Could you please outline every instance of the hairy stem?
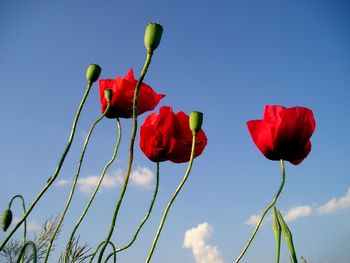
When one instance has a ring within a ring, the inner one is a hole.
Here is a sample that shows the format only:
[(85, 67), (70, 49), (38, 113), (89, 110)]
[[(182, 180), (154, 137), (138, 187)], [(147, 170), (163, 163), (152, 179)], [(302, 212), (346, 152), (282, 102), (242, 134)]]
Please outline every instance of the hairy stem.
[(197, 135), (194, 131), (193, 135), (192, 142), (191, 154), (187, 169), (183, 178), (180, 183), (169, 202), (166, 207), (159, 225), (151, 247), (145, 262), (149, 263), (151, 259), (156, 245), (163, 227), (169, 211), (178, 194), (181, 190), (187, 179), (190, 173), (194, 158), (196, 139), (196, 135)]
[(137, 229), (133, 237), (130, 242), (126, 245), (120, 248), (119, 248), (107, 256), (105, 263), (107, 263), (110, 257), (111, 257), (117, 253), (129, 248), (135, 241), (141, 229), (148, 219), (152, 211), (155, 200), (158, 192), (159, 182), (159, 162), (157, 162), (156, 169), (156, 184), (152, 200), (149, 208), (148, 211), (142, 220)]
[(109, 109), (110, 105), (109, 101), (105, 110), (101, 116), (93, 123), (87, 135), (83, 146), (78, 164), (76, 173), (71, 190), (69, 196), (58, 223), (56, 228), (50, 241), (47, 249), (44, 261), (46, 263), (48, 262), (49, 255), (54, 241), (64, 219), (66, 213), (71, 202), (80, 173), (80, 171), (83, 161), (85, 153), (89, 140), (94, 129), (98, 123), (102, 120)]
[(94, 199), (97, 193), (102, 182), (106, 172), (109, 167), (114, 161), (117, 155), (118, 149), (120, 144), (122, 133), (121, 128), (120, 121), (117, 117), (118, 137), (117, 142), (111, 159), (108, 162), (104, 168), (101, 174), (98, 182), (95, 188), (93, 193), (90, 198), (87, 205), (86, 206), (74, 228), (70, 236), (70, 238), (68, 242), (66, 251), (65, 262), (67, 262), (69, 256), (68, 253), (74, 236), (80, 224), (84, 218)]
[(282, 172), (282, 180), (279, 188), (277, 192), (277, 193), (272, 201), (266, 209), (265, 209), (258, 222), (254, 229), (254, 230), (251, 236), (243, 249), (241, 253), (237, 258), (235, 262), (236, 263), (238, 263), (242, 258), (245, 253), (249, 247), (255, 236), (266, 214), (275, 204), (279, 196), (282, 191), (285, 181), (285, 171), (284, 162), (285, 161), (281, 160), (280, 161)]
[(91, 88), (92, 84), (91, 82), (88, 82), (87, 87), (84, 94), (76, 113), (72, 126), (69, 138), (65, 149), (53, 174), (48, 180), (46, 184), (31, 204), (26, 212), (18, 222), (16, 225), (3, 241), (0, 246), (0, 252), (12, 236), (20, 226), (26, 219), (33, 209), (37, 203), (47, 190), (50, 187), (57, 177), (59, 173), (73, 141), (74, 136), (78, 120), (82, 109)]
[(129, 158), (127, 170), (125, 174), (122, 188), (119, 197), (112, 219), (111, 225), (104, 244), (101, 249), (98, 260), (99, 263), (102, 262), (102, 258), (107, 245), (110, 240), (114, 230), (118, 213), (127, 187), (132, 166), (134, 153), (134, 143), (137, 131), (137, 127), (138, 105), (138, 95), (140, 87), (145, 76), (147, 72), (149, 65), (151, 61), (152, 55), (151, 53), (147, 53), (146, 60), (135, 88), (133, 102), (133, 125), (130, 143)]
[(35, 243), (31, 241), (27, 241), (23, 246), (20, 251), (17, 259), (16, 263), (20, 263), (21, 259), (24, 255), (25, 249), (28, 247), (26, 246), (31, 246), (32, 248), (33, 258), (32, 256), (33, 260), (33, 263), (37, 263), (37, 249)]

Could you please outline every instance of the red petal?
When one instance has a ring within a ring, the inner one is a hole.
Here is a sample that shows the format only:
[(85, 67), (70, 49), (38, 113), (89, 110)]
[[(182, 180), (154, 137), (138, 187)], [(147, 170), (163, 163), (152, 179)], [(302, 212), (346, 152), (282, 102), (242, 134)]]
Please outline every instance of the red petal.
[(172, 111), (170, 107), (161, 107), (159, 115), (153, 113), (147, 117), (144, 123), (141, 127), (140, 138), (140, 146), (142, 150), (149, 159), (155, 162), (159, 162), (168, 160), (169, 152), (173, 144), (173, 140), (175, 131), (174, 129), (175, 115)]
[(134, 72), (132, 68), (130, 68), (128, 72), (128, 73), (122, 78), (128, 81), (132, 82), (136, 81), (136, 80), (134, 76)]
[(259, 149), (268, 159), (275, 160), (283, 159), (297, 165), (307, 156), (311, 149), (311, 144), (309, 140), (313, 133), (315, 128), (315, 122), (312, 111), (304, 107), (299, 107), (287, 108), (280, 106), (267, 105), (264, 109), (263, 120), (249, 121), (247, 125), (253, 140)]
[[(133, 114), (133, 101), (134, 93), (137, 82), (134, 77), (133, 69), (130, 69), (128, 73), (122, 78), (118, 77), (114, 80), (100, 80), (100, 94), (102, 109), (103, 112), (107, 106), (107, 102), (104, 97), (103, 88), (107, 86), (113, 90), (112, 98), (110, 104), (110, 109), (106, 115), (106, 117), (111, 118), (132, 118)], [(157, 106), (159, 102), (165, 95), (155, 93), (151, 87), (144, 83), (142, 83), (140, 87), (138, 98), (138, 115), (139, 115), (147, 111), (153, 110)]]
[[(176, 114), (177, 121), (176, 122), (177, 126), (176, 133), (176, 144), (173, 149), (169, 158), (170, 161), (177, 163), (188, 162), (190, 159), (192, 144), (192, 132), (189, 127), (189, 118), (184, 112), (180, 112)], [(203, 151), (207, 143), (207, 139), (202, 129), (197, 134), (196, 140), (195, 151), (195, 158), (200, 155)]]

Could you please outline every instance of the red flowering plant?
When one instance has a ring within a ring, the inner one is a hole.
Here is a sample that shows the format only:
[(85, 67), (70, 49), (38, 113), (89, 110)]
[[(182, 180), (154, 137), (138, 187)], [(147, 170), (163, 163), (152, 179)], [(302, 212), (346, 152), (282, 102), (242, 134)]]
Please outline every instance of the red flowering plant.
[[(265, 157), (271, 160), (280, 160), (282, 171), (282, 182), (273, 200), (264, 211), (261, 216), (250, 238), (235, 262), (238, 263), (245, 253), (254, 238), (256, 233), (266, 214), (275, 204), (283, 188), (285, 181), (285, 171), (284, 160), (296, 165), (300, 164), (307, 156), (311, 149), (311, 144), (310, 139), (315, 129), (316, 125), (313, 113), (310, 109), (303, 107), (297, 107), (287, 108), (283, 106), (271, 105), (266, 105), (264, 111), (262, 120), (252, 120), (247, 122), (247, 126), (251, 136), (255, 144)], [(280, 242), (280, 234), (283, 233), (290, 251), (293, 262), (297, 262), (296, 254), (294, 248), (291, 234), (279, 211), (274, 208), (274, 229), (276, 240), (276, 262), (279, 262)]]
[[(164, 106), (159, 109), (159, 114), (153, 113), (148, 116), (141, 127), (140, 136), (140, 146), (145, 155), (152, 161), (155, 162), (171, 161), (177, 163), (187, 162), (190, 160), (192, 140), (192, 132), (189, 125), (189, 118), (185, 113), (181, 111), (175, 114), (170, 106)], [(194, 158), (200, 155), (204, 149), (207, 143), (207, 139), (202, 129), (197, 132), (195, 151)]]
[[(112, 93), (111, 99), (109, 103), (110, 107), (105, 116), (108, 118), (133, 118), (133, 101), (137, 80), (135, 79), (133, 69), (130, 69), (128, 73), (123, 77), (116, 77), (116, 79), (99, 79), (99, 86), (101, 105), (101, 109), (103, 113), (105, 111), (108, 104), (107, 100), (104, 94), (105, 90), (109, 89)], [(138, 115), (139, 115), (147, 111), (153, 110), (157, 106), (159, 102), (165, 95), (154, 92), (152, 88), (148, 85), (142, 82), (139, 89), (138, 100), (139, 102), (137, 111)]]
[[(141, 229), (148, 219), (157, 195), (159, 183), (159, 162), (169, 160), (176, 163), (188, 162), (188, 167), (185, 173), (184, 177), (165, 210), (148, 256), (146, 262), (150, 261), (156, 244), (167, 214), (171, 206), (189, 175), (194, 158), (202, 153), (207, 143), (207, 139), (201, 127), (203, 116), (200, 112), (191, 112), (189, 117), (183, 112), (173, 113), (171, 107), (161, 107), (159, 115), (153, 113), (147, 117), (141, 129), (141, 140), (140, 145), (146, 156), (156, 163), (156, 183), (153, 197), (147, 213), (140, 223), (130, 242), (120, 248), (116, 248), (111, 240), (112, 236), (115, 232), (115, 227), (119, 211), (128, 183), (134, 159), (134, 144), (138, 128), (138, 116), (154, 109), (165, 95), (155, 92), (150, 86), (143, 82), (153, 55), (160, 43), (163, 30), (161, 25), (154, 23), (149, 23), (146, 28), (144, 41), (147, 52), (145, 62), (137, 81), (131, 68), (124, 77), (117, 77), (113, 79), (99, 79), (99, 91), (102, 114), (92, 123), (82, 148), (71, 190), (64, 208), (44, 252), (43, 262), (49, 262), (51, 251), (74, 195), (87, 147), (94, 129), (101, 120), (107, 118), (116, 120), (118, 135), (113, 154), (103, 169), (96, 185), (80, 217), (72, 230), (64, 252), (61, 256), (60, 262), (71, 262), (75, 261), (74, 243), (76, 231), (85, 217), (98, 191), (106, 173), (110, 165), (115, 161), (121, 139), (121, 129), (120, 118), (132, 119), (132, 127), (129, 151), (129, 159), (118, 201), (115, 205), (110, 227), (104, 240), (98, 245), (93, 253), (84, 259), (92, 261), (98, 255), (97, 262), (107, 262), (112, 256), (115, 263), (117, 253), (130, 247), (136, 239)], [(18, 251), (17, 263), (21, 260), (28, 246), (32, 247), (34, 263), (38, 261), (37, 244), (26, 240), (26, 219), (38, 202), (58, 176), (72, 143), (80, 114), (87, 98), (92, 84), (98, 80), (101, 72), (101, 67), (95, 64), (88, 66), (86, 74), (88, 85), (77, 111), (67, 145), (57, 166), (55, 171), (31, 205), (26, 209), (23, 197), (19, 195), (13, 197), (1, 217), (1, 228), (5, 231), (10, 227), (13, 215), (11, 209), (12, 201), (18, 197), (22, 199), (24, 214), (0, 245), (0, 252), (3, 250), (9, 240), (19, 227), (24, 224), (23, 246)], [(108, 256), (104, 256), (107, 245), (112, 245), (113, 251)]]
[(164, 212), (147, 258), (145, 262), (150, 262), (152, 256), (169, 211), (178, 194), (188, 178), (194, 158), (200, 155), (203, 151), (207, 143), (207, 139), (205, 134), (201, 128), (203, 118), (203, 114), (199, 112), (191, 112), (189, 116), (181, 111), (175, 114), (170, 106), (164, 106), (159, 109), (159, 114), (153, 113), (148, 116), (141, 127), (140, 138), (140, 146), (145, 155), (152, 161), (157, 163), (157, 172), (159, 169), (159, 162), (168, 161), (178, 163), (189, 162), (187, 170), (183, 178), (169, 202)]
[[(187, 168), (182, 179), (165, 208), (145, 262), (150, 262), (161, 232), (163, 228), (169, 211), (188, 178), (195, 158), (202, 154), (207, 144), (207, 138), (202, 128), (203, 116), (201, 112), (193, 111), (188, 115), (182, 111), (175, 113), (170, 106), (164, 106), (160, 108), (158, 113), (154, 112), (147, 116), (140, 130), (140, 147), (147, 158), (156, 163), (156, 183), (152, 199), (147, 212), (141, 221), (130, 241), (123, 246), (116, 248), (112, 240), (119, 212), (128, 184), (134, 159), (134, 144), (138, 129), (138, 116), (148, 111), (153, 111), (165, 95), (156, 92), (147, 84), (143, 81), (149, 67), (153, 55), (161, 40), (163, 29), (161, 25), (154, 23), (149, 23), (146, 28), (144, 41), (146, 49), (146, 59), (139, 77), (136, 81), (132, 68), (124, 77), (99, 80), (99, 91), (102, 114), (92, 123), (82, 148), (70, 192), (65, 206), (45, 250), (44, 263), (49, 262), (51, 251), (73, 197), (88, 144), (95, 127), (102, 120), (106, 118), (115, 119), (118, 133), (113, 154), (102, 170), (97, 183), (80, 217), (72, 230), (65, 250), (62, 254), (60, 262), (73, 262), (76, 255), (74, 251), (74, 242), (77, 230), (92, 204), (109, 167), (115, 161), (121, 139), (121, 129), (120, 118), (132, 119), (132, 127), (128, 162), (119, 196), (114, 208), (110, 226), (105, 237), (91, 254), (83, 259), (92, 261), (98, 255), (97, 262), (107, 262), (112, 256), (115, 263), (117, 253), (129, 248), (137, 238), (141, 229), (148, 220), (158, 193), (160, 162), (187, 163)], [(274, 198), (262, 214), (251, 236), (235, 263), (239, 262), (247, 250), (255, 236), (267, 212), (274, 206), (273, 217), (274, 219), (273, 228), (276, 240), (276, 262), (279, 262), (280, 238), (283, 233), (291, 254), (291, 260), (295, 263), (297, 259), (291, 233), (280, 212), (274, 207), (285, 183), (285, 170), (284, 161), (288, 161), (294, 165), (298, 165), (307, 157), (311, 150), (311, 144), (310, 140), (316, 125), (312, 111), (304, 107), (287, 108), (282, 106), (266, 105), (262, 120), (252, 120), (247, 122), (247, 126), (253, 141), (266, 158), (273, 160), (279, 160), (282, 168), (282, 182)], [(91, 87), (99, 78), (101, 71), (101, 67), (95, 64), (91, 64), (86, 71), (87, 87), (77, 110), (67, 144), (54, 172), (32, 203), (26, 208), (23, 197), (19, 194), (13, 197), (1, 217), (0, 226), (5, 231), (11, 229), (0, 245), (0, 252), (2, 252), (7, 243), (22, 224), (24, 225), (23, 243), (16, 253), (18, 263), (26, 253), (26, 248), (31, 245), (33, 252), (33, 262), (37, 262), (37, 247), (34, 242), (26, 240), (26, 220), (38, 202), (57, 178), (72, 144), (79, 117), (89, 93)], [(23, 208), (23, 215), (11, 230), (13, 214), (11, 210), (11, 203), (17, 198), (21, 199)], [(108, 245), (112, 246), (112, 252), (105, 257), (105, 252)]]

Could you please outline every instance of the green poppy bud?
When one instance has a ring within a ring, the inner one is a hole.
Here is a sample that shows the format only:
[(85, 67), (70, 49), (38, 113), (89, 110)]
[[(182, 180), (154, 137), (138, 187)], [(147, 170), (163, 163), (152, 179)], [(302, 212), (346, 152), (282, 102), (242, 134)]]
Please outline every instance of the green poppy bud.
[(273, 214), (273, 230), (275, 235), (276, 249), (276, 262), (279, 262), (280, 254), (281, 232), (281, 228), (280, 224), (278, 220), (277, 211), (276, 207), (274, 207)]
[(294, 263), (298, 263), (297, 258), (293, 242), (293, 239), (292, 234), (282, 216), (280, 212), (280, 211), (277, 210), (278, 221), (279, 221), (283, 235), (290, 252), (291, 256), (292, 259)]
[(198, 132), (201, 128), (203, 120), (203, 113), (196, 111), (192, 111), (191, 113), (190, 111), (189, 122), (190, 128), (192, 132)]
[(108, 103), (109, 101), (110, 103), (110, 101), (112, 97), (113, 92), (112, 91), (111, 89), (107, 89), (105, 90), (104, 91), (104, 95)]
[(159, 24), (155, 23), (148, 23), (145, 31), (144, 42), (148, 53), (153, 53), (153, 52), (158, 46), (161, 40), (162, 35), (163, 31), (163, 27)]
[(1, 221), (1, 228), (4, 230), (2, 231), (6, 231), (11, 224), (13, 216), (12, 215), (12, 211), (9, 209), (5, 209), (3, 213), (2, 212)]
[(101, 71), (101, 67), (99, 65), (95, 64), (90, 64), (87, 70), (86, 75), (87, 80), (91, 83), (93, 83), (97, 81), (100, 75)]

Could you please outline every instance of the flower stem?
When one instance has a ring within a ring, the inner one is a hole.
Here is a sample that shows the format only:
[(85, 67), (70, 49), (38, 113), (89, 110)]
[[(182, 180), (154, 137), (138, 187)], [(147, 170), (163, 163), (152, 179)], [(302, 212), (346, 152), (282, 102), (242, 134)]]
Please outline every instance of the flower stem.
[(137, 131), (137, 127), (138, 105), (138, 95), (141, 84), (147, 72), (150, 63), (152, 58), (152, 53), (147, 53), (146, 60), (135, 88), (133, 102), (133, 125), (130, 143), (129, 156), (128, 166), (124, 178), (123, 184), (115, 210), (113, 215), (112, 220), (109, 231), (104, 244), (101, 249), (98, 260), (99, 263), (102, 262), (102, 258), (107, 245), (110, 240), (114, 230), (118, 213), (127, 187), (132, 166), (133, 161), (134, 149), (134, 143)]
[[(98, 191), (106, 172), (109, 167), (114, 161), (117, 155), (118, 150), (120, 143), (122, 134), (121, 129), (120, 121), (117, 117), (117, 121), (118, 135), (117, 142), (111, 159), (108, 162), (104, 168), (101, 174), (98, 182), (95, 188), (93, 193), (90, 198), (87, 205), (86, 206), (80, 217), (73, 230), (70, 236), (70, 238), (67, 245), (66, 252), (65, 262), (67, 262), (69, 254), (71, 244), (74, 236), (79, 226), (86, 214)], [(104, 114), (108, 111), (107, 107), (104, 113)]]
[(53, 174), (48, 180), (46, 184), (34, 200), (26, 212), (18, 222), (16, 225), (3, 241), (0, 246), (0, 252), (12, 236), (20, 226), (26, 219), (33, 209), (37, 203), (47, 190), (50, 187), (57, 177), (60, 171), (66, 156), (72, 144), (76, 128), (77, 123), (82, 109), (91, 88), (92, 84), (92, 82), (88, 82), (87, 87), (84, 94), (76, 113), (72, 126), (69, 138), (65, 149)]
[(32, 248), (32, 253), (33, 263), (37, 263), (37, 249), (35, 243), (32, 241), (27, 241), (22, 247), (19, 253), (16, 263), (18, 263), (22, 260), (21, 259), (24, 255), (25, 250), (27, 246), (31, 246)]
[(168, 213), (173, 203), (186, 181), (190, 173), (194, 158), (196, 139), (196, 137), (197, 133), (195, 132), (193, 133), (192, 144), (191, 153), (190, 158), (187, 169), (183, 178), (177, 188), (166, 207), (159, 225), (151, 247), (146, 260), (145, 263), (149, 263), (153, 254), (156, 245), (163, 227)]
[(112, 253), (108, 255), (105, 261), (105, 263), (107, 263), (110, 257), (116, 254), (117, 253), (122, 251), (130, 247), (135, 241), (141, 229), (148, 219), (152, 211), (155, 200), (158, 192), (159, 182), (159, 162), (157, 162), (156, 165), (156, 184), (152, 200), (149, 208), (148, 211), (142, 220), (137, 229), (133, 237), (130, 242), (126, 245), (113, 251)]
[[(104, 244), (104, 241), (100, 243), (94, 252), (91, 256), (91, 258), (89, 262), (92, 263), (92, 262), (101, 246)], [(110, 241), (109, 243), (112, 247), (113, 251), (117, 250), (116, 249), (114, 244), (112, 244), (114, 243)], [(113, 262), (115, 263), (116, 261), (116, 253), (112, 253), (111, 256), (113, 256)], [(107, 263), (107, 260), (106, 261)]]
[(284, 161), (281, 159), (280, 161), (282, 173), (282, 180), (279, 188), (274, 198), (270, 204), (265, 210), (261, 216), (251, 236), (243, 249), (241, 253), (237, 258), (235, 262), (236, 263), (238, 263), (241, 259), (247, 250), (254, 238), (264, 218), (266, 214), (275, 204), (283, 188), (285, 181), (285, 172)]
[(53, 243), (60, 228), (64, 219), (66, 213), (71, 202), (80, 173), (81, 166), (83, 161), (86, 149), (90, 138), (93, 131), (96, 126), (104, 117), (107, 111), (109, 110), (110, 104), (108, 103), (106, 108), (102, 115), (98, 117), (98, 118), (92, 125), (86, 137), (81, 153), (74, 181), (65, 207), (60, 218), (56, 228), (51, 238), (50, 242), (46, 251), (46, 253), (44, 261), (46, 263), (48, 262), (49, 255), (52, 248)]
[[(23, 210), (23, 214), (27, 213), (26, 212), (25, 201), (22, 195), (18, 194), (18, 195), (13, 196), (9, 203), (8, 209), (9, 208), (11, 211), (11, 208), (13, 201), (17, 198), (21, 199), (22, 206)], [(27, 223), (25, 218), (24, 224), (23, 235), (23, 244), (25, 244), (26, 240), (27, 227)], [(24, 262), (24, 259), (21, 261)]]

